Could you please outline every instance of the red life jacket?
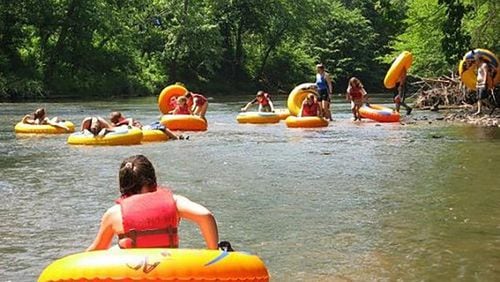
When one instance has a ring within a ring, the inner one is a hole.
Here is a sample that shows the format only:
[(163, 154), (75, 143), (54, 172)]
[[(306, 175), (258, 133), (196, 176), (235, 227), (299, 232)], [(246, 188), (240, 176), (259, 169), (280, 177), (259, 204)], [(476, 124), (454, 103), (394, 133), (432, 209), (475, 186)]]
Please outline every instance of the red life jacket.
[(154, 192), (138, 194), (117, 201), (121, 207), (124, 234), (119, 234), (121, 248), (177, 248), (179, 244), (178, 232), (177, 232), (179, 220), (175, 201), (172, 193), (169, 189), (159, 188)]
[(362, 99), (363, 95), (362, 88), (358, 87), (350, 87), (349, 90), (349, 94), (351, 98), (353, 101), (360, 100)]
[[(200, 94), (198, 94), (192, 93), (192, 100), (196, 99), (196, 106), (202, 106), (208, 101), (206, 97)], [(191, 104), (193, 103), (192, 101)]]
[(271, 99), (269, 94), (268, 93), (264, 93), (264, 94), (261, 101), (258, 103), (263, 106), (268, 106), (269, 104), (270, 99)]
[(316, 116), (318, 115), (319, 105), (317, 102), (314, 102), (314, 103), (310, 105), (307, 103), (303, 104), (302, 116), (304, 117), (309, 116)]
[(187, 103), (182, 106), (179, 105), (176, 111), (175, 110), (175, 114), (185, 114), (189, 115), (190, 114), (189, 109), (189, 107)]

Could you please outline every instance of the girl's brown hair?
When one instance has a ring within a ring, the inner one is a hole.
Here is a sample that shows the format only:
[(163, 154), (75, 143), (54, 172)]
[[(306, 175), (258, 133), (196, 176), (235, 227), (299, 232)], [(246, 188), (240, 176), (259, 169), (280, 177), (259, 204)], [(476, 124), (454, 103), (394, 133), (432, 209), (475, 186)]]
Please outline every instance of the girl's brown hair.
[(40, 120), (44, 118), (45, 116), (45, 109), (43, 108), (39, 108), (33, 113), (33, 117), (36, 121), (36, 119), (40, 119)]
[(349, 85), (352, 87), (356, 87), (360, 88), (364, 86), (362, 85), (361, 81), (358, 78), (354, 77), (352, 77), (349, 81)]
[(157, 185), (155, 171), (153, 166), (151, 162), (143, 155), (136, 155), (125, 159), (120, 166), (119, 173), (119, 185), (121, 195), (126, 197), (137, 194), (140, 194), (143, 187), (147, 187), (151, 190), (155, 189)]

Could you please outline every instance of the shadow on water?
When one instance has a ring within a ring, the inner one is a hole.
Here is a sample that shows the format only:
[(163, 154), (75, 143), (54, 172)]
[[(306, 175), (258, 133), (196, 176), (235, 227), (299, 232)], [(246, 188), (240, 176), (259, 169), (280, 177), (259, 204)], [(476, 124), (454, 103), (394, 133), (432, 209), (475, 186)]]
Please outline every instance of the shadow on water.
[[(13, 126), (21, 117), (36, 108), (37, 104), (0, 104), (0, 195), (4, 203), (0, 207), (0, 276), (2, 281), (33, 281), (47, 264), (62, 256), (84, 250), (95, 236), (101, 215), (118, 195), (117, 170), (123, 158), (135, 154), (146, 154), (155, 165), (159, 182), (170, 185), (175, 191), (209, 207), (216, 215), (222, 240), (229, 240), (236, 249), (257, 253), (266, 263), (274, 281), (457, 280), (493, 281), (499, 277), (500, 265), (498, 237), (500, 213), (497, 202), (500, 197), (497, 168), (500, 157), (499, 130), (447, 124), (439, 122), (408, 124), (351, 123), (348, 104), (339, 98), (333, 104), (334, 122), (327, 128), (316, 130), (289, 129), (282, 123), (275, 125), (240, 125), (234, 120), (240, 107), (253, 97), (232, 97), (229, 102), (211, 99), (208, 116), (209, 130), (203, 133), (189, 133), (190, 140), (104, 148), (69, 146), (65, 144), (67, 136), (15, 136)], [(77, 124), (87, 115), (105, 115), (112, 110), (119, 110), (146, 123), (156, 120), (159, 115), (153, 98), (122, 101), (67, 103), (43, 103), (51, 116), (61, 116)], [(204, 244), (195, 225), (182, 222), (181, 227), (181, 247), (203, 248)], [(433, 113), (416, 112), (415, 117), (428, 116), (433, 121)], [(277, 101), (277, 107), (284, 107), (284, 101)]]

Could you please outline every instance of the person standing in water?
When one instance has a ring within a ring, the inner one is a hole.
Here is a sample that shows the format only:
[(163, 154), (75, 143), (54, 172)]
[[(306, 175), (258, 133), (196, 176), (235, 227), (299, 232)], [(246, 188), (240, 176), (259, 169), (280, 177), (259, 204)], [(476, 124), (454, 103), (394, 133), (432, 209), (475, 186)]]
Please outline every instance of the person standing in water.
[(481, 114), (483, 100), (488, 98), (488, 86), (487, 82), (488, 76), (489, 75), (487, 62), (480, 56), (477, 53), (475, 56), (475, 60), (478, 67), (477, 72), (476, 88), (477, 96), (477, 112), (474, 114), (477, 115)]
[(318, 100), (320, 107), (321, 113), (323, 117), (331, 121), (332, 119), (330, 108), (330, 96), (333, 92), (333, 84), (331, 79), (329, 75), (325, 70), (324, 64), (317, 64), (316, 67), (316, 81), (315, 81), (318, 91)]
[(400, 113), (400, 107), (403, 106), (406, 110), (406, 115), (410, 115), (412, 111), (412, 108), (405, 103), (404, 100), (405, 100), (406, 88), (407, 71), (404, 67), (401, 75), (398, 80), (394, 93), (393, 100), (395, 104), (396, 110), (396, 112)]

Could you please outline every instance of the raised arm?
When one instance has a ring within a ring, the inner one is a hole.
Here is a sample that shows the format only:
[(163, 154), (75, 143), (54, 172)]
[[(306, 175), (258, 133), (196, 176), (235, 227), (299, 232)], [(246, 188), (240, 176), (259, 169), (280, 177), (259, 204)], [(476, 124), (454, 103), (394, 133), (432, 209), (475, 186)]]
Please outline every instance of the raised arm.
[(216, 221), (212, 213), (208, 209), (201, 205), (197, 203), (191, 201), (187, 198), (183, 196), (177, 195), (173, 195), (176, 202), (178, 213), (181, 218), (184, 218), (196, 223), (198, 225), (201, 232), (205, 240), (206, 245), (208, 249), (218, 249), (218, 230)]

